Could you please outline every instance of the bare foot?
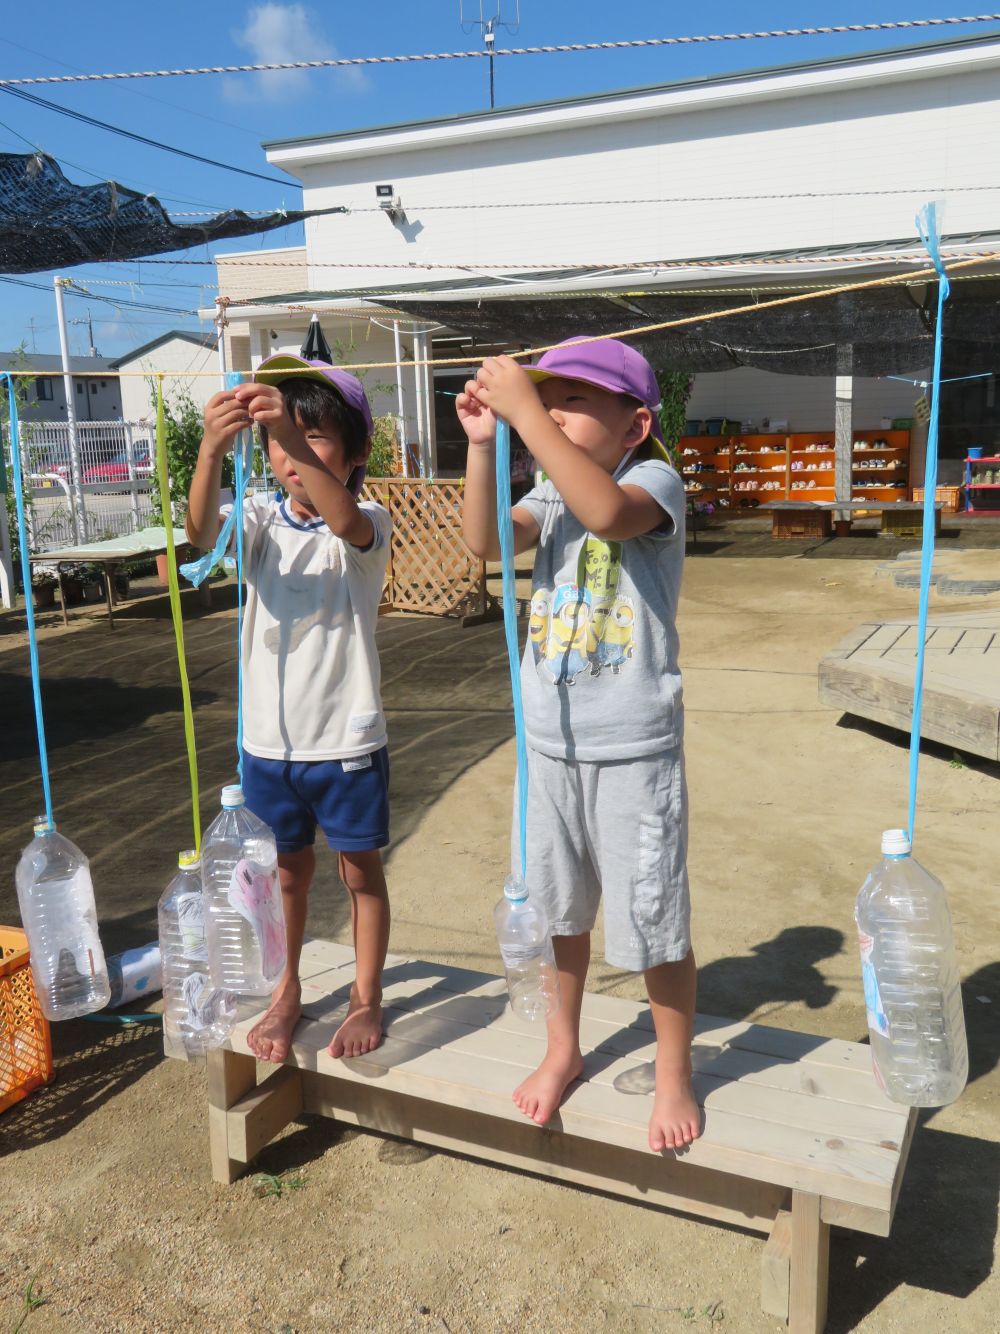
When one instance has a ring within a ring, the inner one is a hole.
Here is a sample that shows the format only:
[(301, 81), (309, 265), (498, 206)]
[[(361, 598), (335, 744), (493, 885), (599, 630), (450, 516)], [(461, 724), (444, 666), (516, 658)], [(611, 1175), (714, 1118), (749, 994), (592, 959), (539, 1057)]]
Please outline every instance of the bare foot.
[(690, 1073), (664, 1072), (657, 1070), (653, 1112), (649, 1124), (649, 1146), (654, 1153), (683, 1148), (701, 1135), (701, 1111), (693, 1093)]
[(380, 1045), (383, 1035), (382, 1025), (383, 1013), (381, 1001), (363, 1002), (354, 987), (352, 987), (348, 1015), (334, 1035), (329, 1050), (332, 1057), (354, 1057), (370, 1052)]
[(301, 1015), (301, 987), (297, 980), (281, 985), (273, 995), (271, 1004), (264, 1016), (248, 1033), (247, 1044), (251, 1051), (258, 1059), (275, 1063), (282, 1063), (288, 1055), (294, 1030)]
[(517, 1087), (512, 1095), (515, 1103), (524, 1114), (539, 1125), (544, 1125), (556, 1111), (569, 1084), (583, 1074), (583, 1061), (579, 1049), (572, 1051), (549, 1051), (538, 1069)]

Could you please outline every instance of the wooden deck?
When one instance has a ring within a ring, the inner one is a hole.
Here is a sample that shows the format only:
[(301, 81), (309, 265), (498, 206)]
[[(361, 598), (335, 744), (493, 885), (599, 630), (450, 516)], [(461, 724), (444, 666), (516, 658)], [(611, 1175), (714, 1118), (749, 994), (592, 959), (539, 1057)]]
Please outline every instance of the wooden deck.
[(507, 1006), (502, 978), (416, 960), (389, 959), (385, 977), (387, 1036), (375, 1053), (347, 1061), (331, 1058), (327, 1045), (344, 1014), (354, 969), (351, 949), (313, 940), (303, 953), (304, 1012), (288, 1062), (257, 1084), (257, 1066), (245, 1043), (256, 1015), (237, 1025), (228, 1050), (209, 1055), (209, 1091), (213, 1170), (216, 1180), (229, 1181), (301, 1110), (622, 1196), (771, 1234), (761, 1271), (764, 1308), (790, 1320), (793, 1331), (821, 1331), (825, 1320), (828, 1234), (831, 1223), (885, 1236), (889, 1231), (914, 1123), (912, 1112), (886, 1099), (872, 1074), (868, 1047), (741, 1022), (698, 1017), (694, 1047), (695, 1087), (705, 1118), (704, 1135), (683, 1153), (650, 1154), (646, 1138), (652, 1101), (654, 1037), (647, 1005), (593, 995), (586, 997), (582, 1027), (586, 1072), (544, 1131), (524, 1119), (511, 1100), (511, 1092), (544, 1054), (545, 1030), (516, 1019)]
[[(928, 623), (921, 736), (991, 760), (1000, 759), (1000, 608), (932, 615)], [(819, 663), (819, 701), (854, 715), (910, 731), (918, 628), (913, 618), (861, 624)]]

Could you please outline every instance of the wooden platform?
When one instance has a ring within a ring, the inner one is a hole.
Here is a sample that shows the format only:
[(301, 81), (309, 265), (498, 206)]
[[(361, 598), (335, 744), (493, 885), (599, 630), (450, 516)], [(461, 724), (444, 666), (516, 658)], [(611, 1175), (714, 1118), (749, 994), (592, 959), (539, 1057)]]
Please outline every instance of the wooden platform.
[[(932, 615), (928, 620), (921, 736), (993, 760), (1000, 759), (1000, 608)], [(868, 622), (858, 627), (819, 663), (819, 701), (854, 715), (910, 731), (917, 636), (915, 619)]]
[(694, 1050), (696, 1092), (705, 1114), (704, 1136), (682, 1154), (651, 1155), (646, 1141), (652, 1101), (654, 1039), (647, 1005), (588, 994), (581, 1029), (587, 1070), (545, 1130), (528, 1123), (511, 1101), (512, 1090), (544, 1054), (545, 1030), (516, 1020), (507, 1006), (502, 978), (415, 960), (389, 959), (385, 977), (387, 1036), (375, 1053), (348, 1061), (332, 1059), (326, 1048), (344, 1013), (354, 969), (352, 950), (316, 940), (305, 947), (302, 964), (305, 1012), (288, 1063), (257, 1083), (257, 1064), (245, 1044), (256, 1015), (237, 1025), (228, 1050), (212, 1052), (208, 1061), (212, 1176), (229, 1183), (286, 1124), (304, 1111), (640, 1201), (770, 1233), (761, 1271), (764, 1309), (790, 1320), (792, 1331), (814, 1333), (825, 1326), (829, 1226), (833, 1224), (885, 1236), (889, 1231), (915, 1120), (911, 1112), (887, 1100), (872, 1075), (868, 1047), (750, 1024), (698, 1017)]

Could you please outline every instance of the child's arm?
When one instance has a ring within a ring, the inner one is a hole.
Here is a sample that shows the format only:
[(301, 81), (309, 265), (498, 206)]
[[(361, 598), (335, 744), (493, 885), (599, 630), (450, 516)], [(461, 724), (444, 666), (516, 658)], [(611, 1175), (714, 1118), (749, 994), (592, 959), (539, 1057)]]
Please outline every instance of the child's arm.
[(288, 413), (283, 396), (277, 386), (254, 382), (237, 386), (235, 392), (255, 422), (262, 424), (294, 463), (311, 502), (332, 533), (354, 547), (368, 547), (373, 541), (375, 532), (372, 520), (360, 507), (356, 499), (343, 483), (322, 463)]
[(237, 400), (233, 390), (225, 390), (214, 394), (205, 407), (204, 430), (195, 470), (189, 490), (185, 524), (187, 535), (192, 544), (204, 550), (211, 549), (218, 535), (220, 526), (219, 512), (222, 469), (225, 455), (232, 447), (237, 434), (251, 424), (245, 409)]
[(477, 377), (477, 392), (482, 403), (510, 422), (552, 481), (570, 511), (591, 534), (606, 540), (626, 540), (651, 531), (662, 525), (667, 515), (655, 499), (642, 487), (618, 484), (611, 475), (568, 439), (544, 407), (535, 386), (519, 364), (510, 357), (487, 358)]
[[(496, 507), (495, 439), (496, 431), (496, 418), (478, 396), (477, 381), (468, 381), (464, 392), (457, 397), (456, 406), (460, 422), (469, 440), (462, 513), (464, 540), (472, 552), (483, 559), (496, 560), (500, 555)], [(519, 554), (537, 544), (540, 533), (538, 524), (527, 511), (515, 507), (512, 514), (515, 552)]]

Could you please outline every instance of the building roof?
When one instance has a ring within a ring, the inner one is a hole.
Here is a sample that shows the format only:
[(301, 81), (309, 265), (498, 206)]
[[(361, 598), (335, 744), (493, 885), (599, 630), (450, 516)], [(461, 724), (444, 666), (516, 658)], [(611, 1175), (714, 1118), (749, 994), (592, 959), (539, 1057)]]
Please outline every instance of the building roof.
[(997, 45), (1000, 52), (1000, 33), (1000, 29), (989, 33), (798, 62), (789, 64), (758, 67), (655, 84), (522, 104), (413, 121), (388, 123), (357, 129), (263, 141), (262, 146), (266, 152), (323, 144), (346, 144), (361, 137), (387, 135), (401, 131), (417, 131), (487, 121), (500, 122), (497, 129), (502, 133), (502, 121), (518, 116), (622, 100), (717, 87), (743, 82), (763, 81), (770, 78), (840, 69), (848, 71), (862, 64), (878, 61), (897, 61), (920, 56), (947, 56), (956, 52)]
[[(6, 352), (0, 352), (0, 371), (19, 370), (45, 372), (58, 371), (62, 369), (62, 361), (60, 355), (30, 353), (17, 350)], [(117, 363), (108, 358), (70, 356), (69, 361), (71, 373), (84, 377), (115, 369)]]
[(122, 355), (109, 364), (109, 369), (115, 369), (139, 359), (148, 353), (175, 339), (179, 339), (200, 347), (209, 348), (216, 346), (217, 338), (216, 334), (196, 334), (189, 331), (175, 329), (166, 332), (155, 339)]

